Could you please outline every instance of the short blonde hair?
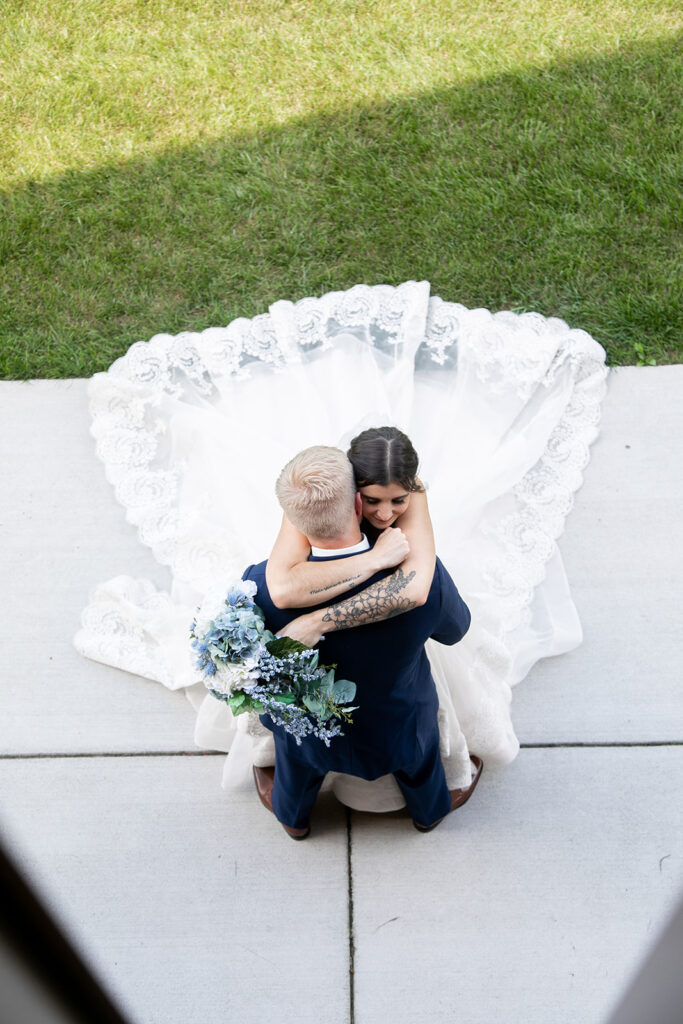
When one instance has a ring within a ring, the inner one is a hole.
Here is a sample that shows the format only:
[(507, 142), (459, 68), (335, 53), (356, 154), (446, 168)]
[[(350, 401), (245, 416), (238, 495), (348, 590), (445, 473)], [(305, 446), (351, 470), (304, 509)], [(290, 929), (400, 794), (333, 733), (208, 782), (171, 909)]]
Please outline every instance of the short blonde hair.
[(354, 510), (355, 488), (353, 469), (346, 455), (339, 449), (326, 446), (313, 446), (297, 454), (282, 470), (277, 480), (275, 489), (279, 503), (292, 524), (309, 538), (334, 539), (341, 536), (348, 529), (349, 519)]

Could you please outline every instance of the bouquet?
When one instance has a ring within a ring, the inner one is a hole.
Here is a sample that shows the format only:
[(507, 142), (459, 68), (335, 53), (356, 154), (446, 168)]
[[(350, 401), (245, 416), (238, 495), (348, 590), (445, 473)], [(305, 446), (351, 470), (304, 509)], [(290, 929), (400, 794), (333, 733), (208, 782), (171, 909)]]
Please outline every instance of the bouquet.
[(263, 612), (254, 602), (257, 587), (253, 581), (241, 580), (231, 585), (226, 596), (225, 591), (208, 593), (198, 610), (190, 632), (197, 659), (197, 665), (204, 675), (204, 682), (211, 695), (228, 704), (235, 715), (251, 712), (264, 713), (293, 736), (299, 746), (303, 737), (314, 735), (328, 746), (333, 737), (343, 734), (340, 722), (352, 722), (351, 713), (357, 708), (349, 706), (356, 693), (356, 684), (347, 680), (335, 680), (335, 666), (320, 666), (318, 652), (288, 637), (278, 638), (266, 629)]

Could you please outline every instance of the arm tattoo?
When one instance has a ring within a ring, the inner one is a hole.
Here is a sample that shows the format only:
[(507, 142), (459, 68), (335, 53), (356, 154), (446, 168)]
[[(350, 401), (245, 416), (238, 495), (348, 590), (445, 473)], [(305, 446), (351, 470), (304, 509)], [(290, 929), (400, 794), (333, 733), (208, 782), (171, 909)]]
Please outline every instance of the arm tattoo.
[(416, 575), (415, 570), (406, 576), (399, 567), (392, 575), (368, 587), (354, 596), (331, 606), (324, 612), (322, 623), (333, 623), (336, 631), (394, 617), (415, 607), (417, 602), (401, 594)]
[(312, 596), (324, 593), (337, 587), (352, 583), (361, 578), (362, 574), (360, 574), (340, 580), (335, 583), (328, 586), (317, 589), (310, 590), (310, 595)]

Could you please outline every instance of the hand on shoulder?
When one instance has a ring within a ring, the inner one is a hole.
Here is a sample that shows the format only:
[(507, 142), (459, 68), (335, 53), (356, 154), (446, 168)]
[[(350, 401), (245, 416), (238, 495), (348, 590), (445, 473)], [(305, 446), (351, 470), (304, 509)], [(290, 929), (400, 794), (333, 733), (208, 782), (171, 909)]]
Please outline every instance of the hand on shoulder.
[(377, 562), (378, 570), (396, 567), (410, 554), (410, 548), (408, 540), (404, 532), (398, 527), (389, 527), (380, 534), (373, 548), (373, 554)]

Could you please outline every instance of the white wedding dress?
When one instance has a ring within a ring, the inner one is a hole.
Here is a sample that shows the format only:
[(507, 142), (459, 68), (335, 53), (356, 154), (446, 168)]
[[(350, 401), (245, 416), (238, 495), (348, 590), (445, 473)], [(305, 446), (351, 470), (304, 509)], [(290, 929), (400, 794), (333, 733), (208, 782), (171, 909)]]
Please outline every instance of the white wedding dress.
[[(185, 691), (198, 712), (195, 741), (201, 748), (227, 751), (224, 786), (251, 785), (250, 764), (273, 764), (273, 739), (253, 716), (237, 717), (205, 691), (190, 654), (188, 628), (196, 605), (208, 587), (240, 576), (247, 565), (267, 557), (281, 521), (273, 486), (280, 469), (296, 452), (312, 444), (346, 445), (355, 434), (371, 425), (396, 424), (410, 436), (420, 456), (420, 476), (426, 482), (438, 553), (473, 613), (470, 631), (457, 646), (427, 645), (439, 694), (442, 754), (450, 787), (468, 785), (471, 751), (490, 765), (509, 763), (519, 750), (510, 715), (511, 689), (539, 658), (566, 652), (581, 642), (581, 630), (556, 544), (582, 476), (597, 429), (606, 376), (603, 349), (586, 333), (540, 315), (474, 310), (431, 296), (428, 282), (408, 282), (396, 287), (362, 285), (318, 298), (275, 302), (266, 314), (195, 334), (161, 335), (136, 345), (90, 383), (92, 431), (109, 480), (141, 540), (170, 571), (169, 593), (158, 592), (149, 581), (120, 576), (95, 589), (74, 643), (83, 655)], [(360, 810), (391, 810), (404, 804), (392, 776), (371, 783), (343, 775), (327, 779), (341, 801)]]

